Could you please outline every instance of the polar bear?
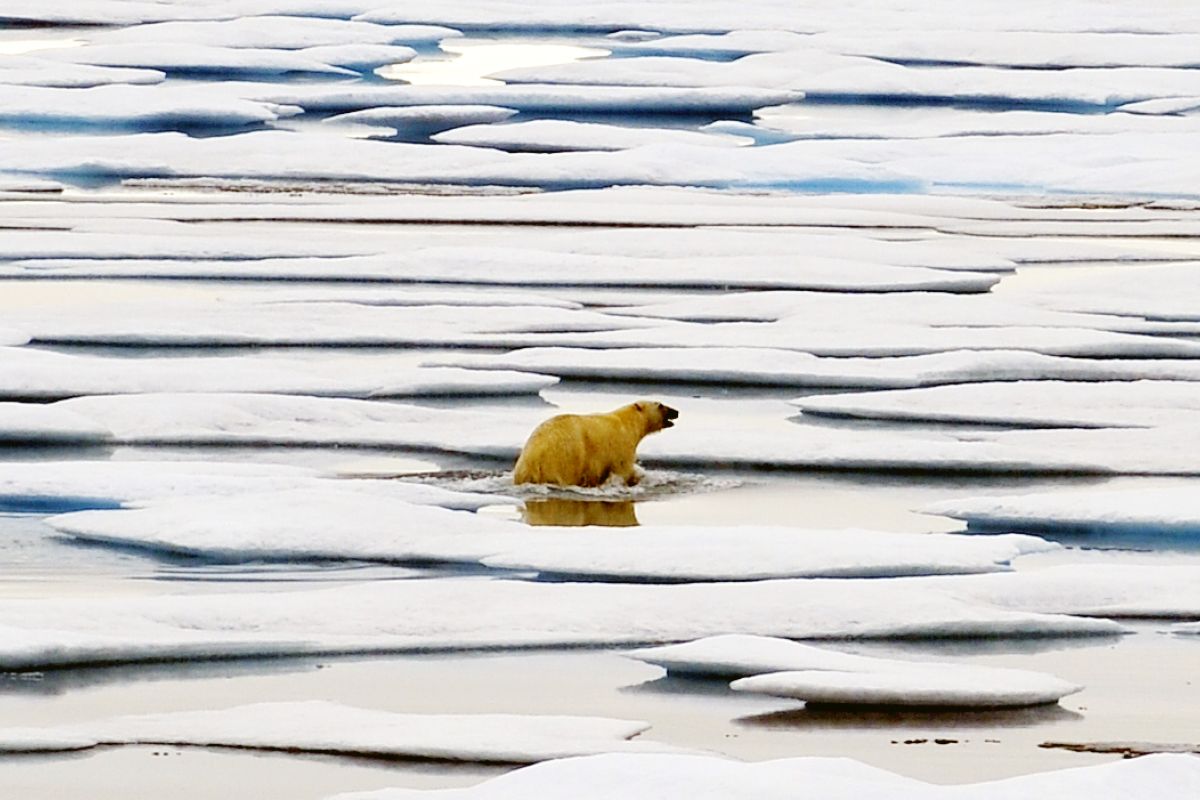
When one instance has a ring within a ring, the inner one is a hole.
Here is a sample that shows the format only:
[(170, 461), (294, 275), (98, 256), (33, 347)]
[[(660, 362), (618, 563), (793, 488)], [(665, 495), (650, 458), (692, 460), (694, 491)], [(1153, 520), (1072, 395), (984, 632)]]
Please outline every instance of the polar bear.
[(601, 486), (613, 476), (621, 477), (627, 485), (635, 485), (641, 477), (635, 466), (637, 446), (646, 435), (671, 427), (680, 412), (659, 402), (642, 400), (607, 413), (584, 415), (567, 414), (555, 416), (539, 425), (530, 435), (515, 465), (513, 479), (516, 484), (547, 484), (588, 487)]

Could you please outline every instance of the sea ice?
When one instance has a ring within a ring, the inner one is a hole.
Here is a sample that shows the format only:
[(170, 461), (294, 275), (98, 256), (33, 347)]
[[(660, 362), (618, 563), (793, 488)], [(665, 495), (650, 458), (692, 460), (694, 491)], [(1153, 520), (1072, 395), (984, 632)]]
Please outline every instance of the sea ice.
[(576, 122), (567, 120), (535, 120), (498, 126), (492, 125), (473, 125), (443, 132), (432, 137), (435, 141), (450, 144), (490, 147), (512, 152), (553, 152), (621, 150), (651, 144), (683, 144), (724, 147), (743, 146), (752, 142), (749, 138), (710, 134), (672, 128), (630, 127), (609, 124)]
[(465, 367), (474, 370), (517, 370), (587, 380), (653, 380), (657, 382), (710, 383), (732, 385), (869, 388), (886, 389), (983, 382), (1037, 380), (1107, 381), (1152, 379), (1171, 380), (1200, 380), (1200, 367), (1187, 360), (1163, 359), (1148, 360), (1067, 358), (1020, 351), (989, 351), (965, 350), (925, 355), (875, 358), (847, 357), (825, 358), (797, 351), (749, 347), (628, 348), (596, 349), (546, 347), (518, 349), (507, 353), (440, 356), (429, 364)]
[(827, 416), (910, 421), (1004, 425), (1016, 427), (1154, 427), (1168, 425), (1194, 425), (1200, 418), (1200, 384), (1184, 381), (1068, 382), (1043, 380), (947, 386), (877, 392), (804, 397), (790, 401), (807, 414)]
[(231, 48), (297, 50), (315, 47), (350, 45), (430, 45), (447, 38), (462, 36), (460, 32), (451, 28), (429, 25), (382, 25), (294, 14), (275, 16), (258, 14), (214, 21), (177, 21), (135, 26), (103, 31), (92, 37), (94, 41), (109, 44), (125, 43), (141, 46), (167, 44), (205, 45)]
[[(129, 127), (226, 126), (260, 124), (300, 113), (300, 109), (269, 103), (217, 96), (201, 88), (185, 90), (175, 87), (168, 91), (160, 91), (158, 86), (105, 85), (86, 89), (67, 89), (40, 87), (0, 86), (0, 120), (25, 125), (40, 123), (71, 124)], [(54, 171), (73, 173), (85, 171), (70, 148), (59, 150), (58, 162), (67, 162)], [(21, 149), (16, 142), (6, 142), (5, 150)], [(19, 164), (13, 164), (16, 171), (35, 171)], [(63, 142), (48, 140), (54, 147), (63, 148)]]
[(0, 346), (20, 346), (28, 343), (30, 339), (29, 335), (23, 332), (6, 328), (0, 328)]
[(552, 761), (521, 769), (467, 788), (428, 791), (399, 789), (339, 795), (329, 800), (420, 800), (427, 797), (442, 800), (517, 800), (530, 797), (605, 800), (618, 797), (633, 800), (685, 797), (695, 800), (724, 800), (749, 796), (762, 800), (791, 800), (817, 786), (823, 800), (1015, 800), (1032, 797), (1053, 797), (1059, 800), (1130, 800), (1151, 796), (1164, 800), (1191, 800), (1200, 789), (1200, 760), (1191, 755), (1165, 754), (971, 784), (931, 785), (846, 758), (797, 758), (746, 763), (711, 756), (614, 754)]
[(388, 126), (408, 135), (430, 134), (462, 126), (481, 125), (502, 121), (517, 114), (518, 110), (489, 105), (418, 105), (401, 107), (389, 106), (359, 110), (327, 117), (324, 121), (328, 123), (347, 123)]
[(149, 69), (131, 69), (96, 66), (85, 64), (66, 64), (45, 58), (6, 56), (0, 60), (0, 84), (35, 86), (59, 88), (87, 88), (112, 84), (156, 84), (164, 80), (164, 73)]
[(244, 392), (346, 397), (371, 397), (534, 394), (556, 382), (553, 377), (513, 372), (485, 372), (454, 368), (433, 368), (401, 366), (377, 359), (365, 371), (363, 363), (327, 358), (293, 359), (255, 356), (172, 358), (128, 358), (69, 354), (23, 348), (0, 348), (0, 398), (49, 400), (88, 395), (178, 392)]
[(394, 561), (458, 561), (526, 572), (670, 582), (738, 580), (795, 577), (876, 577), (994, 571), (1020, 555), (1059, 547), (1031, 536), (984, 537), (756, 527), (641, 526), (635, 530), (534, 528), (485, 517), (411, 505), (402, 493), (387, 494), (335, 483), (326, 490), (307, 485), (303, 490), (167, 500), (131, 510), (82, 512), (53, 517), (50, 524), (58, 530), (84, 540), (236, 561), (311, 559), (352, 559)]
[(651, 727), (647, 723), (606, 718), (509, 714), (470, 714), (452, 715), (408, 714), (352, 707), (326, 701), (260, 703), (229, 708), (116, 717), (38, 728), (0, 728), (0, 753), (45, 753), (87, 749), (107, 745), (146, 744), (221, 747), (381, 758), (406, 758), (527, 764), (549, 759), (609, 752), (654, 752), (675, 749), (646, 740), (627, 741)]
[(0, 599), (0, 667), (11, 670), (105, 662), (335, 653), (408, 652), (435, 649), (480, 649), (505, 647), (638, 644), (692, 639), (731, 631), (791, 638), (910, 638), (1073, 636), (1114, 635), (1124, 629), (1109, 620), (1010, 611), (958, 598), (925, 582), (949, 578), (799, 580), (659, 585), (596, 583), (555, 583), (447, 578), (434, 581), (384, 581), (315, 590), (78, 598)]
[(0, 402), (0, 443), (10, 444), (44, 444), (61, 443), (94, 444), (108, 441), (111, 437), (111, 432), (99, 424), (61, 408), (36, 404)]
[(173, 43), (92, 45), (39, 52), (43, 58), (100, 66), (151, 69), (172, 75), (188, 75), (201, 74), (226, 76), (286, 74), (343, 76), (355, 74), (350, 70), (325, 63), (296, 51), (223, 47), (177, 42)]
[(789, 671), (743, 678), (732, 682), (729, 688), (739, 691), (800, 699), (810, 704), (868, 705), (969, 708), (999, 708), (1053, 703), (1083, 688), (1046, 674), (1022, 670), (996, 669), (955, 665), (919, 665), (907, 669), (839, 671), (835, 670)]
[(1200, 496), (1192, 488), (1106, 489), (1063, 490), (1033, 494), (969, 497), (936, 503), (923, 507), (920, 511), (966, 521), (971, 528), (992, 529), (1007, 528), (1094, 533), (1173, 534), (1192, 535), (1200, 532)]

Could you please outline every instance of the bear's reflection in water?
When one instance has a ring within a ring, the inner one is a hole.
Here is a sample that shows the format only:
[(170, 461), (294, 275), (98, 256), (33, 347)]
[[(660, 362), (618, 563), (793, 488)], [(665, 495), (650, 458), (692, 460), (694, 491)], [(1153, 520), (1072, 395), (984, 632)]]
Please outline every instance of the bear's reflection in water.
[(527, 524), (537, 526), (593, 526), (626, 527), (639, 525), (633, 501), (601, 501), (550, 498), (525, 501), (523, 519)]

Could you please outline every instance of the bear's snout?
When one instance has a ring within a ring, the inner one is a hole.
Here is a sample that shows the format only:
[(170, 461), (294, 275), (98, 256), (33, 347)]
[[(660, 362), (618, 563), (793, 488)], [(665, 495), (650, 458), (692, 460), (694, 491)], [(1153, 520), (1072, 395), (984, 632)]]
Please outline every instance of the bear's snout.
[(674, 426), (674, 421), (679, 415), (679, 411), (673, 408), (664, 405), (661, 406), (663, 423), (662, 422), (663, 429)]

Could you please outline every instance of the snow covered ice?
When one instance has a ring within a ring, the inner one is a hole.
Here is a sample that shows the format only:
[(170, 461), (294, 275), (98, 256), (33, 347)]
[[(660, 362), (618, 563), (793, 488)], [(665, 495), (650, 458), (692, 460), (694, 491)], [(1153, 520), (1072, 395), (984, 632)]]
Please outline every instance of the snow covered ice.
[[(859, 798), (1187, 798), (1197, 795), (1195, 758), (1084, 756), (1043, 742), (1158, 742), (1149, 751), (1185, 750), (1194, 733), (1200, 473), (1200, 158), (1200, 14), (1180, 3), (999, 5), (977, 2), (707, 0), (400, 3), (396, 0), (6, 0), (0, 9), (0, 719), (0, 783), (27, 798), (159, 796), (213, 800), (233, 785), (264, 800), (315, 800), (336, 795), (793, 797), (804, 791)], [(512, 485), (511, 466), (533, 428), (554, 414), (605, 412), (643, 398), (679, 409), (678, 424), (640, 443), (641, 484), (586, 490)], [(688, 679), (712, 671), (737, 685)]]

